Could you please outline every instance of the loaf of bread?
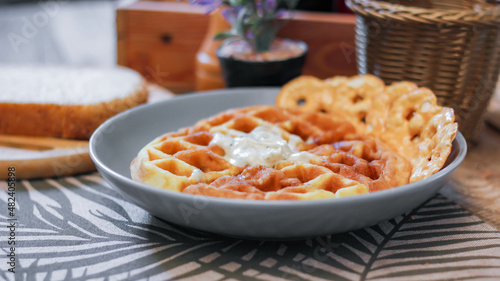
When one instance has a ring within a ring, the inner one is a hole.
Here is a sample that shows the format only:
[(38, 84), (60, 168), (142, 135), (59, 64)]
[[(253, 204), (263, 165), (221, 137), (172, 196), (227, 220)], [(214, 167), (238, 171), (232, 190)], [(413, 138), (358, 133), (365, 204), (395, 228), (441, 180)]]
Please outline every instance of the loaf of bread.
[(0, 66), (0, 134), (39, 136), (56, 137), (75, 139), (88, 139), (97, 127), (107, 119), (118, 113), (147, 101), (148, 94), (145, 82), (141, 75), (133, 70), (122, 67), (106, 68), (79, 68), (52, 66)]

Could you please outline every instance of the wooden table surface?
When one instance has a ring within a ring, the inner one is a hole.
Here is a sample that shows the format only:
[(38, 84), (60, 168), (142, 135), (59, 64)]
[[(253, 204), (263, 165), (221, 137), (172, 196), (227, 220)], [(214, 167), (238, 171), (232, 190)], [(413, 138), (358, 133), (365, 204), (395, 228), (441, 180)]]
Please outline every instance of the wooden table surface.
[(441, 190), (441, 193), (452, 199), (500, 230), (500, 86), (493, 97), (486, 119), (488, 121), (483, 130), (477, 145), (469, 147), (467, 155), (464, 161), (454, 174), (451, 182)]
[(456, 170), (450, 183), (441, 190), (441, 193), (450, 198), (480, 217), (500, 230), (500, 132), (492, 127), (486, 126), (481, 135), (480, 142), (477, 146), (469, 148), (466, 158), (459, 168)]

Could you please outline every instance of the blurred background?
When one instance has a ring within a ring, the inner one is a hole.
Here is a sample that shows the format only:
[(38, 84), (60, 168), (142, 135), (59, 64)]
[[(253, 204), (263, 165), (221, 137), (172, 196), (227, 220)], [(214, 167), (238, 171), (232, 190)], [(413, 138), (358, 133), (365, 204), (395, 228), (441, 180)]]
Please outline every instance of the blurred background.
[(116, 46), (115, 9), (121, 5), (126, 5), (127, 0), (107, 1), (78, 1), (72, 0), (48, 1), (0, 0), (0, 63), (70, 64), (81, 65), (110, 66), (116, 63)]
[[(117, 60), (116, 47), (117, 38), (116, 31), (116, 9), (132, 4), (136, 0), (35, 0), (0, 0), (0, 63), (28, 64), (63, 64), (105, 66), (115, 65)], [(299, 10), (326, 12), (348, 12), (344, 1), (326, 0), (301, 0), (298, 7)]]

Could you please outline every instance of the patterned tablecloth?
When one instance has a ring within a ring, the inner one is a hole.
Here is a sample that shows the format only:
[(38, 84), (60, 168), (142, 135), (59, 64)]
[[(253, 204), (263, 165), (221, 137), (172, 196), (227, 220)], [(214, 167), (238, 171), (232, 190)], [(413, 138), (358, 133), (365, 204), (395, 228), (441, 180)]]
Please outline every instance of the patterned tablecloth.
[[(124, 199), (101, 178), (98, 173), (74, 177), (17, 182), (15, 192), (16, 206), (11, 217), (8, 208), (9, 197), (7, 181), (0, 182), (2, 250), (0, 280), (262, 280), (491, 280), (500, 280), (500, 234), (495, 228), (440, 194), (410, 212), (375, 226), (351, 232), (297, 241), (253, 241), (228, 238), (183, 228), (163, 221)], [(16, 245), (7, 245), (14, 240)]]
[[(107, 184), (98, 173), (54, 179), (15, 182), (15, 193), (9, 193), (8, 181), (0, 181), (0, 217), (1, 231), (0, 280), (254, 280), (496, 280), (500, 280), (500, 204), (499, 132), (487, 127), (481, 137), (481, 143), (469, 151), (467, 158), (457, 171), (449, 185), (445, 186), (440, 193), (412, 211), (375, 226), (350, 232), (296, 241), (260, 241), (242, 240), (214, 235), (180, 227), (154, 217), (144, 210), (129, 202)], [(152, 101), (159, 100), (173, 96), (153, 92)], [(15, 209), (9, 207), (12, 203), (11, 197), (15, 197)], [(499, 110), (489, 110), (495, 115)]]

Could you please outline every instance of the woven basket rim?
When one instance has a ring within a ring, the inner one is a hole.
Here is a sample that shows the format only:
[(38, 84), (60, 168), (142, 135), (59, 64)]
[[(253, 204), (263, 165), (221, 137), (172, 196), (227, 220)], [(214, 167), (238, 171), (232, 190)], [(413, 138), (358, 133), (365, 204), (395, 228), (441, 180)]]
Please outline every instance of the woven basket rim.
[(416, 22), (432, 24), (446, 24), (469, 25), (500, 25), (500, 5), (487, 3), (481, 4), (489, 9), (481, 9), (480, 11), (470, 10), (449, 10), (425, 8), (395, 4), (373, 0), (347, 0), (346, 2), (350, 9), (357, 14), (374, 17), (387, 20), (387, 19), (399, 21)]

